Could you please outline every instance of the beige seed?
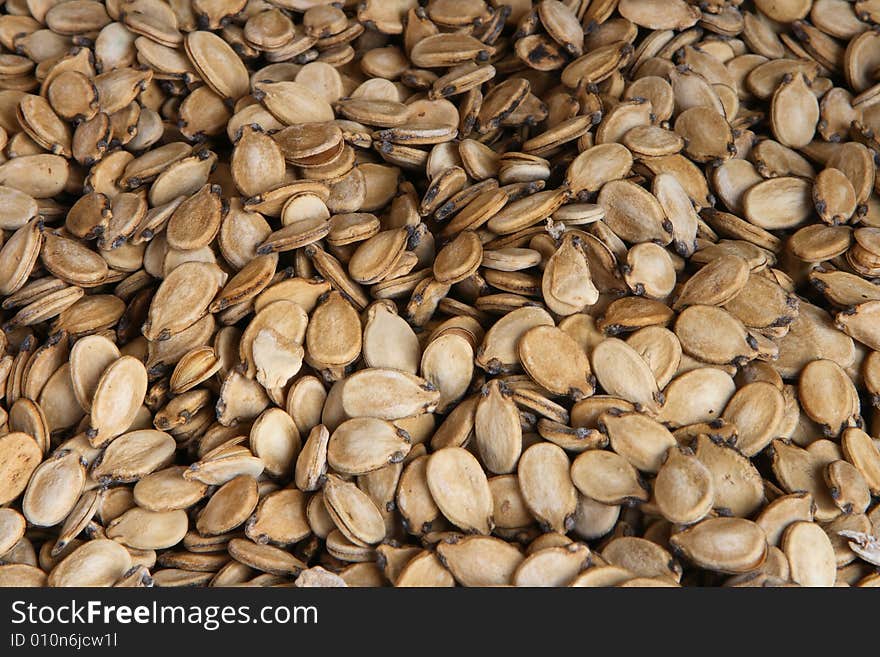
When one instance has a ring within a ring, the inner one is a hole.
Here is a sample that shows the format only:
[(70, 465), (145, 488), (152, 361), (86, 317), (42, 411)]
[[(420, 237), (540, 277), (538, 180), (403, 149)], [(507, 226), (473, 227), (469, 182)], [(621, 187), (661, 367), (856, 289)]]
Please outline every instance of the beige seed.
[(600, 450), (590, 450), (579, 455), (571, 465), (571, 480), (582, 494), (601, 503), (611, 505), (624, 503), (633, 500), (648, 500), (648, 495), (635, 469), (622, 457), (612, 452)]
[(824, 481), (823, 474), (824, 462), (818, 455), (778, 439), (772, 442), (772, 466), (777, 479), (787, 492), (806, 491), (812, 495), (816, 508), (814, 514), (816, 519), (820, 521), (829, 521), (839, 515), (840, 511), (835, 504)]
[(712, 508), (715, 494), (711, 472), (696, 458), (691, 450), (678, 446), (670, 448), (654, 482), (654, 494), (659, 508), (664, 517), (671, 522), (681, 524), (691, 524), (704, 518)]
[(586, 546), (573, 543), (566, 547), (548, 548), (536, 552), (528, 556), (518, 567), (514, 574), (513, 583), (518, 586), (567, 586), (589, 562), (590, 552)]
[(694, 526), (672, 536), (670, 542), (673, 548), (679, 550), (688, 558), (703, 568), (723, 572), (741, 573), (753, 570), (762, 564), (767, 556), (767, 542), (763, 531), (756, 523), (740, 518), (709, 518)]
[(609, 564), (623, 568), (641, 577), (659, 579), (666, 582), (678, 582), (681, 577), (681, 567), (668, 551), (659, 545), (649, 540), (643, 538), (627, 536), (613, 538), (601, 552), (602, 559)]
[(639, 353), (623, 341), (616, 338), (608, 338), (595, 347), (591, 355), (592, 369), (599, 383), (606, 393), (630, 401), (638, 407), (649, 409), (656, 409), (660, 395), (654, 375)]
[(348, 420), (339, 425), (330, 436), (327, 448), (327, 463), (338, 472), (349, 475), (359, 475), (378, 470), (391, 463), (398, 463), (405, 458), (411, 447), (411, 441), (407, 433), (384, 420), (364, 417)]
[(354, 374), (348, 378), (342, 393), (342, 407), (348, 415), (354, 417), (361, 416), (392, 420), (427, 412), (432, 412), (439, 400), (439, 392), (431, 385), (419, 377), (396, 370), (369, 368)]
[(88, 587), (112, 586), (128, 571), (132, 564), (131, 556), (125, 548), (115, 541), (104, 539), (87, 541), (61, 561), (49, 574), (48, 586), (59, 587), (90, 586)]
[(577, 503), (577, 495), (569, 471), (571, 467), (568, 458), (560, 447), (547, 443), (540, 443), (532, 446), (524, 452), (519, 461), (517, 473), (523, 498), (530, 511), (540, 524), (551, 530), (562, 532), (566, 531), (572, 523)]
[(98, 446), (108, 442), (129, 428), (142, 404), (146, 394), (147, 384), (147, 373), (142, 363), (131, 356), (123, 356), (106, 368), (97, 383), (91, 404), (90, 426), (87, 434), (92, 444)]
[(75, 505), (85, 484), (86, 476), (85, 468), (79, 453), (62, 449), (50, 459), (45, 461), (33, 471), (22, 501), (22, 512), (29, 522), (35, 525), (49, 527), (61, 523)]
[(266, 473), (278, 477), (284, 477), (291, 471), (300, 451), (301, 441), (299, 432), (292, 418), (285, 412), (277, 408), (270, 408), (260, 414), (254, 422), (249, 435), (249, 442), (251, 450), (256, 457), (263, 461)]
[(794, 148), (802, 147), (809, 143), (813, 137), (816, 124), (819, 118), (819, 104), (809, 85), (805, 75), (787, 75), (773, 94), (771, 105), (771, 123), (774, 134), (781, 144)]
[(836, 435), (855, 420), (859, 413), (859, 401), (854, 387), (839, 365), (829, 360), (817, 360), (807, 365), (802, 371), (798, 387), (798, 394), (803, 410), (815, 421), (822, 425), (828, 435)]
[(792, 580), (803, 586), (832, 586), (836, 578), (836, 573), (834, 553), (830, 540), (823, 530), (817, 524), (801, 521), (797, 521), (787, 528), (782, 539), (782, 548), (790, 564)]
[(743, 196), (743, 207), (748, 220), (759, 227), (772, 230), (797, 227), (805, 221), (812, 211), (811, 191), (809, 183), (803, 179), (791, 177), (778, 177), (759, 183), (750, 188)]
[(435, 452), (429, 459), (426, 470), (426, 478), (431, 494), (444, 516), (463, 530), (483, 534), (489, 534), (494, 524), (492, 516), (492, 495), (486, 478), (477, 460), (467, 451), (458, 447), (448, 447)]
[(103, 336), (93, 335), (79, 339), (72, 347), (70, 353), (70, 375), (73, 386), (73, 392), (84, 411), (90, 411), (93, 398), (102, 374), (110, 365), (120, 358), (120, 353), (115, 344)]
[(476, 446), (484, 466), (491, 472), (497, 474), (505, 474), (513, 471), (522, 451), (522, 429), (517, 408), (512, 398), (512, 390), (495, 380), (489, 383), (483, 390), (477, 403), (474, 419), (474, 434)]
[(750, 517), (760, 506), (764, 500), (764, 489), (761, 477), (754, 465), (734, 449), (723, 444), (714, 442), (709, 436), (703, 434), (697, 437), (695, 452), (696, 457), (711, 472), (714, 491), (713, 508), (722, 510), (731, 515), (739, 517)]
[(485, 536), (470, 536), (438, 544), (437, 553), (441, 561), (462, 586), (494, 586), (511, 584), (516, 569), (524, 559), (523, 555), (516, 547), (497, 538)]
[(198, 481), (185, 479), (182, 474), (187, 470), (182, 466), (172, 466), (152, 473), (138, 480), (133, 490), (133, 498), (139, 507), (152, 511), (169, 511), (177, 509), (185, 509), (202, 499), (207, 492), (208, 486)]
[(297, 542), (308, 536), (311, 532), (306, 517), (306, 496), (296, 489), (283, 489), (270, 493), (261, 499), (253, 516), (247, 521), (245, 532), (248, 537), (259, 543), (263, 543), (267, 541), (280, 545), (285, 545)]
[(99, 460), (92, 467), (91, 474), (95, 479), (116, 482), (124, 482), (135, 481), (170, 464), (176, 449), (176, 444), (172, 436), (162, 431), (144, 429), (129, 432), (115, 439), (104, 451)]
[(741, 387), (726, 405), (722, 418), (737, 426), (737, 447), (744, 455), (752, 457), (767, 446), (773, 438), (782, 419), (784, 408), (784, 399), (778, 389), (771, 383), (758, 381)]
[(0, 488), (0, 500), (4, 505), (18, 498), (21, 493), (25, 491), (32, 474), (39, 465), (42, 459), (42, 451), (37, 443), (27, 434), (19, 432), (11, 432), (0, 438), (0, 480), (2, 484)]
[(367, 545), (379, 543), (384, 537), (386, 531), (381, 514), (369, 497), (359, 489), (355, 484), (345, 481), (334, 475), (328, 475), (324, 488), (324, 497), (327, 509), (337, 527), (347, 539), (359, 545)]
[(426, 346), (422, 354), (420, 368), (424, 378), (441, 392), (437, 408), (437, 412), (443, 412), (460, 400), (467, 391), (473, 376), (474, 364), (474, 350), (471, 342), (464, 336), (451, 333), (447, 335), (439, 335)]
[(144, 510), (136, 507), (127, 511), (109, 524), (106, 531), (107, 537), (115, 540), (130, 548), (145, 550), (156, 550), (168, 548), (180, 542), (186, 533), (188, 525), (188, 519), (184, 510), (177, 510), (157, 512)]
[(809, 493), (804, 492), (781, 496), (766, 506), (754, 521), (764, 530), (769, 545), (778, 546), (786, 528), (795, 521), (813, 522), (813, 501)]
[(199, 516), (195, 526), (202, 536), (222, 535), (229, 532), (239, 526), (248, 518), (255, 508), (258, 501), (258, 494), (257, 483), (253, 478), (246, 475), (241, 475), (227, 482), (213, 494)]
[(608, 412), (599, 416), (599, 429), (609, 437), (611, 447), (618, 455), (622, 456), (637, 469), (644, 472), (656, 473), (660, 468), (667, 450), (676, 444), (675, 439), (671, 433), (657, 421), (638, 413), (624, 413)]
[(10, 551), (21, 539), (24, 535), (27, 522), (23, 516), (13, 509), (2, 509), (0, 512), (0, 548), (4, 554)]
[(844, 454), (848, 462), (855, 466), (862, 476), (872, 493), (875, 494), (880, 487), (880, 450), (867, 433), (857, 428), (849, 428), (842, 433), (841, 446)]

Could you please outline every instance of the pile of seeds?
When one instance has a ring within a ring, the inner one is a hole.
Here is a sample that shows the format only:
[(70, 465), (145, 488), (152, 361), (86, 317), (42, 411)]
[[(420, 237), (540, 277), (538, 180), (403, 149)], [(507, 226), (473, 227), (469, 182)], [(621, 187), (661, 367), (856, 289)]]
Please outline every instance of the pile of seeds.
[(0, 426), (0, 586), (432, 586), (473, 585), (674, 586), (879, 585), (880, 578), (880, 376), (880, 83), (880, 10), (873, 0), (490, 0), (270, 0), (5, 0), (0, 17)]

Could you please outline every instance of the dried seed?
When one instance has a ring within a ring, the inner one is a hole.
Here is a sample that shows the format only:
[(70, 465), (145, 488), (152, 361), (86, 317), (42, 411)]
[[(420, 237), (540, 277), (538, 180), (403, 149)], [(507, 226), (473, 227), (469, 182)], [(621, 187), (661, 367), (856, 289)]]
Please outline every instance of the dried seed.
[(771, 230), (799, 227), (810, 215), (813, 210), (809, 182), (801, 178), (787, 177), (776, 177), (754, 185), (742, 197), (743, 208), (748, 220), (759, 227)]
[(40, 447), (29, 435), (19, 432), (11, 432), (0, 438), (0, 472), (4, 475), (0, 479), (3, 483), (0, 500), (4, 504), (14, 501), (24, 492), (33, 473), (40, 464), (42, 457), (42, 451)]
[(620, 414), (609, 412), (599, 416), (599, 429), (609, 437), (611, 448), (640, 471), (656, 473), (660, 468), (668, 449), (676, 445), (675, 437), (657, 421), (638, 413), (628, 413)]
[(447, 447), (434, 453), (428, 461), (426, 469), (426, 478), (432, 497), (446, 518), (466, 532), (485, 534), (489, 534), (494, 526), (492, 515), (493, 506), (491, 489), (479, 463), (469, 452), (458, 447)]
[(140, 361), (130, 356), (122, 356), (104, 370), (97, 383), (91, 403), (90, 425), (87, 434), (92, 445), (97, 446), (105, 444), (127, 430), (131, 425), (144, 400), (148, 383), (146, 370)]
[(301, 440), (299, 432), (292, 418), (283, 410), (276, 408), (270, 408), (259, 415), (253, 423), (249, 436), (249, 442), (251, 450), (256, 457), (263, 461), (266, 473), (276, 477), (285, 477), (292, 469), (301, 448)]
[(411, 441), (407, 433), (384, 420), (364, 417), (348, 420), (339, 425), (330, 436), (327, 448), (327, 463), (338, 472), (349, 475), (359, 475), (378, 470), (391, 463), (400, 463), (411, 449)]
[(827, 534), (816, 524), (797, 520), (787, 528), (782, 539), (782, 548), (790, 564), (792, 580), (803, 586), (832, 586), (836, 578), (836, 564), (833, 548)]
[(715, 494), (712, 474), (693, 453), (690, 449), (676, 446), (670, 448), (654, 482), (654, 493), (657, 504), (663, 516), (671, 522), (681, 524), (691, 524), (699, 521), (711, 511), (714, 501)]
[(161, 431), (147, 429), (128, 432), (117, 438), (106, 448), (101, 456), (91, 469), (91, 475), (100, 481), (117, 482), (128, 482), (135, 481), (170, 464), (176, 449), (176, 444), (171, 435)]
[(379, 543), (384, 537), (386, 531), (381, 514), (374, 504), (366, 494), (359, 490), (355, 484), (345, 481), (334, 475), (328, 475), (323, 490), (327, 509), (337, 527), (345, 536), (349, 540), (358, 545), (367, 545)]
[(855, 388), (840, 366), (830, 360), (816, 360), (807, 365), (802, 371), (798, 387), (798, 396), (804, 411), (810, 418), (822, 425), (827, 435), (838, 435), (846, 426), (850, 426), (855, 422), (859, 412), (859, 401)]
[(129, 510), (108, 524), (106, 531), (107, 537), (115, 540), (130, 548), (142, 550), (158, 550), (167, 548), (175, 545), (181, 541), (186, 533), (188, 525), (188, 519), (185, 511), (177, 510), (157, 512), (145, 510), (136, 507)]
[(84, 465), (78, 453), (66, 450), (62, 450), (55, 453), (53, 457), (39, 465), (33, 472), (22, 500), (22, 512), (29, 522), (38, 526), (50, 527), (61, 523), (75, 505), (85, 484), (86, 473)]
[[(681, 342), (684, 352), (704, 362), (718, 364), (750, 360), (754, 355), (757, 348), (754, 339), (738, 319), (724, 310), (713, 306), (693, 305), (682, 311), (675, 325), (675, 333)], [(712, 338), (703, 333), (711, 327)]]
[(649, 497), (636, 470), (622, 457), (613, 452), (601, 450), (589, 450), (579, 455), (571, 465), (571, 480), (582, 494), (598, 502), (609, 505), (628, 503), (639, 500), (645, 501)]
[(577, 494), (569, 472), (571, 466), (567, 456), (560, 447), (546, 442), (532, 446), (523, 452), (518, 464), (517, 473), (523, 500), (540, 525), (548, 531), (565, 532), (572, 523), (577, 504)]
[(710, 518), (670, 537), (670, 545), (702, 568), (720, 572), (737, 573), (748, 572), (760, 566), (767, 558), (767, 542), (763, 531), (757, 524), (742, 518)]
[(782, 488), (787, 492), (806, 491), (812, 495), (816, 508), (814, 514), (816, 519), (823, 522), (831, 520), (840, 513), (828, 490), (823, 477), (823, 471), (826, 464), (821, 457), (814, 453), (776, 438), (771, 444), (773, 450), (771, 454), (773, 471)]
[(48, 586), (61, 587), (89, 586), (93, 587), (102, 586), (107, 587), (112, 586), (128, 571), (132, 564), (132, 559), (128, 551), (117, 542), (105, 539), (99, 539), (86, 542), (71, 553), (55, 566), (49, 574)]
[(819, 103), (809, 86), (806, 75), (786, 75), (773, 94), (770, 111), (772, 129), (778, 141), (787, 147), (798, 148), (804, 146), (812, 140), (819, 117)]
[(161, 512), (188, 508), (203, 498), (208, 490), (208, 486), (199, 481), (184, 479), (183, 474), (187, 469), (182, 466), (171, 466), (147, 475), (138, 480), (133, 490), (134, 501), (138, 506), (151, 511)]
[(715, 493), (713, 507), (735, 517), (750, 517), (760, 506), (764, 500), (764, 489), (761, 477), (754, 465), (733, 448), (723, 444), (715, 442), (704, 434), (697, 437), (695, 452), (696, 456), (711, 472)]
[(639, 353), (625, 342), (616, 338), (607, 338), (593, 348), (591, 356), (592, 370), (601, 386), (607, 394), (630, 401), (638, 408), (657, 410), (660, 394), (654, 374)]

